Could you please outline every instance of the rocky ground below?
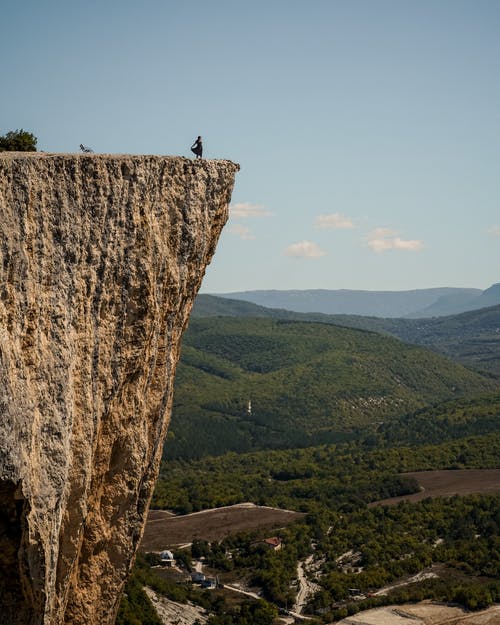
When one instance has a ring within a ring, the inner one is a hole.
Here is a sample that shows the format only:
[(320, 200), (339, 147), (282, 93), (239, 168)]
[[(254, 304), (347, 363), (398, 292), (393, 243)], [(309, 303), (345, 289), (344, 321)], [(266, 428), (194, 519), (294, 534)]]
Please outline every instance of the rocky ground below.
[(196, 622), (203, 624), (207, 622), (208, 617), (204, 609), (191, 604), (183, 604), (172, 601), (158, 594), (150, 588), (146, 587), (144, 590), (151, 601), (157, 613), (164, 625), (192, 625)]
[(337, 625), (500, 625), (500, 606), (493, 606), (486, 610), (472, 613), (463, 611), (463, 609), (430, 602), (421, 602), (423, 603), (394, 606), (389, 606), (368, 610), (339, 621)]

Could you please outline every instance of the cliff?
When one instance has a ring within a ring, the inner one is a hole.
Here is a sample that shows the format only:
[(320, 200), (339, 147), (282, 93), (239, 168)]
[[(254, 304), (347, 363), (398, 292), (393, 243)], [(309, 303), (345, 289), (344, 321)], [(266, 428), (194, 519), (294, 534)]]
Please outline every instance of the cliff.
[(142, 534), (146, 514), (155, 481), (170, 412), (174, 374), (181, 340), (191, 307), (227, 216), (237, 165), (227, 161), (193, 161), (178, 157), (1, 153), (0, 158), (0, 610), (2, 625), (107, 625), (114, 622), (121, 593)]

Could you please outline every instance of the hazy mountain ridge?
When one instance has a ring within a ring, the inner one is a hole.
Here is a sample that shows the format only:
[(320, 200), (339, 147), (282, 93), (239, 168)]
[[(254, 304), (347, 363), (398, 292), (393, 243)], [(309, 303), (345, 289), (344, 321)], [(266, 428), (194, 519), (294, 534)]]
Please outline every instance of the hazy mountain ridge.
[(442, 296), (430, 306), (411, 315), (411, 317), (418, 318), (443, 316), (456, 314), (471, 310), (475, 310), (500, 304), (500, 282), (493, 285), (484, 291), (478, 296), (465, 293), (455, 293)]
[(454, 314), (491, 305), (500, 304), (500, 284), (495, 284), (484, 291), (472, 288), (459, 288), (447, 287), (398, 291), (328, 290), (324, 289), (306, 290), (256, 290), (216, 294), (216, 296), (236, 300), (242, 300), (270, 308), (280, 308), (297, 312), (315, 312), (327, 314), (348, 314), (383, 317), (424, 317)]

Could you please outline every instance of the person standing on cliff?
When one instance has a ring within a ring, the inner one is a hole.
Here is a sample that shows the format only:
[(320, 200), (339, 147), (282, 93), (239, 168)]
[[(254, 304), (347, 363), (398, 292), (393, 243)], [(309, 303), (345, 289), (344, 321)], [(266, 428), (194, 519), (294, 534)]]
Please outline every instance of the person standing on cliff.
[(191, 151), (196, 155), (196, 158), (202, 158), (203, 149), (201, 136), (198, 136), (196, 140), (191, 147)]

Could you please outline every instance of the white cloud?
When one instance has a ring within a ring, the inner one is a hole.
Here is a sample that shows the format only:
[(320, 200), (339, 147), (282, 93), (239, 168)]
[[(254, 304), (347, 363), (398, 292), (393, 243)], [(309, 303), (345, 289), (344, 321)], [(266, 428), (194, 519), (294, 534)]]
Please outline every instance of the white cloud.
[(302, 258), (315, 258), (320, 257), (326, 255), (326, 252), (323, 250), (315, 243), (307, 240), (304, 240), (299, 242), (291, 244), (284, 250), (284, 254), (291, 257)]
[(500, 236), (500, 226), (496, 225), (490, 228), (488, 232), (494, 236)]
[(317, 227), (324, 229), (349, 229), (355, 227), (354, 223), (348, 218), (338, 213), (331, 214), (325, 215), (320, 215), (315, 218), (315, 223)]
[(230, 216), (238, 218), (251, 218), (268, 217), (272, 215), (272, 213), (266, 210), (263, 205), (254, 204), (247, 202), (230, 204)]
[(399, 237), (397, 232), (387, 228), (376, 228), (367, 236), (367, 243), (370, 248), (377, 253), (389, 250), (420, 251), (423, 247), (423, 242), (420, 240), (406, 240)]
[(236, 223), (229, 226), (227, 230), (232, 234), (239, 236), (242, 240), (252, 240), (256, 238), (251, 232), (250, 228), (241, 224)]

